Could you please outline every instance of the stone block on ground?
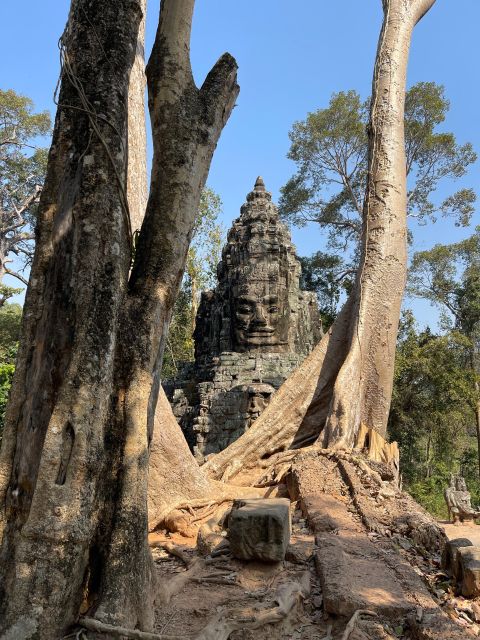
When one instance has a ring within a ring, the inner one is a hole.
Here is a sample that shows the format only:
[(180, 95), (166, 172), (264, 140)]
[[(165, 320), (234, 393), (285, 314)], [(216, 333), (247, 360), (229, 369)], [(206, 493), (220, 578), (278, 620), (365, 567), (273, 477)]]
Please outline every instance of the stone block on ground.
[(290, 500), (282, 498), (268, 499), (259, 498), (259, 499), (236, 500), (229, 518), (229, 537), (232, 555), (238, 559), (249, 560), (260, 560), (266, 562), (278, 562), (283, 560), (290, 540), (291, 531)]
[(464, 547), (473, 546), (471, 541), (466, 538), (457, 538), (450, 540), (446, 543), (442, 553), (442, 568), (451, 573), (455, 577), (457, 577), (457, 557), (459, 548)]
[(329, 534), (319, 534), (316, 539), (318, 549), (315, 554), (315, 565), (321, 581), (325, 611), (330, 614), (350, 617), (359, 609), (368, 609), (390, 618), (396, 619), (406, 615), (412, 608), (405, 596), (402, 586), (393, 573), (378, 554), (373, 544), (368, 540), (359, 536), (336, 536)]
[(458, 547), (457, 556), (457, 580), (461, 585), (461, 591), (463, 596), (469, 598), (480, 596), (480, 547), (473, 546)]

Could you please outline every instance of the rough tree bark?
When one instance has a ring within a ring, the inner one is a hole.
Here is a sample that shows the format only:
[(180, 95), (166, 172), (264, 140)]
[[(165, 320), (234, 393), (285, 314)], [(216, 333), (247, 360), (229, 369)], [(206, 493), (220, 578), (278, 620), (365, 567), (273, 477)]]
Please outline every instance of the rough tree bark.
[(162, 0), (157, 37), (148, 69), (149, 98), (154, 140), (154, 160), (150, 196), (130, 275), (131, 248), (130, 219), (127, 201), (127, 121), (128, 87), (142, 14), (142, 2), (129, 0), (73, 0), (67, 28), (62, 40), (64, 64), (58, 110), (45, 185), (39, 207), (36, 251), (26, 300), (20, 350), (0, 456), (0, 633), (8, 629), (12, 637), (47, 639), (61, 636), (81, 611), (130, 628), (148, 629), (152, 624), (151, 560), (147, 543), (147, 482), (148, 448), (158, 390), (158, 379), (164, 334), (183, 269), (194, 220), (213, 151), (238, 94), (235, 61), (226, 53), (209, 73), (201, 89), (195, 88), (189, 64), (189, 41), (194, 0)]
[(368, 181), (364, 210), (361, 263), (353, 292), (332, 328), (298, 370), (286, 381), (265, 411), (246, 434), (206, 464), (204, 470), (213, 477), (225, 479), (235, 474), (243, 465), (282, 449), (298, 446), (318, 439), (326, 447), (350, 447), (354, 445), (361, 423), (385, 436), (392, 389), (395, 348), (400, 310), (406, 275), (406, 176), (403, 120), (407, 62), (413, 28), (436, 0), (383, 0), (384, 17), (374, 69), (369, 131), (369, 156)]

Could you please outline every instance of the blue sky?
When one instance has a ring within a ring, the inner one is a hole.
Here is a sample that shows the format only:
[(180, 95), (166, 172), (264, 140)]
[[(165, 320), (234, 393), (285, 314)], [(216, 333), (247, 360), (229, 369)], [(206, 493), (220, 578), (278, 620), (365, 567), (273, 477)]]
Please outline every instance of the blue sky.
[[(226, 50), (238, 60), (241, 91), (236, 107), (222, 135), (213, 160), (208, 182), (224, 201), (224, 224), (228, 226), (236, 216), (257, 175), (262, 174), (276, 201), (281, 187), (294, 172), (294, 164), (285, 157), (289, 147), (288, 131), (295, 120), (303, 119), (307, 112), (327, 105), (332, 92), (354, 88), (365, 98), (369, 94), (375, 53), (381, 20), (381, 0), (300, 0), (295, 3), (285, 0), (197, 0), (192, 35), (192, 61), (195, 78), (200, 85), (211, 65)], [(424, 80), (444, 84), (452, 106), (444, 128), (455, 132), (460, 142), (470, 141), (480, 153), (480, 129), (478, 125), (478, 107), (480, 100), (480, 85), (478, 81), (480, 0), (437, 0), (436, 4), (415, 30), (410, 57), (408, 85)], [(59, 70), (57, 41), (65, 25), (69, 4), (68, 0), (17, 0), (1, 2), (0, 9), (1, 38), (0, 58), (3, 62), (0, 85), (30, 96), (38, 109), (54, 110), (52, 98)], [(416, 231), (416, 249), (425, 249), (438, 242), (452, 242), (465, 236), (469, 231), (456, 229), (451, 222), (441, 221)], [(324, 241), (320, 231), (314, 228), (291, 231), (299, 253), (306, 255), (322, 247)], [(159, 4), (157, 0), (149, 4), (147, 31), (147, 56), (155, 33)], [(423, 323), (433, 320), (437, 314), (428, 305), (415, 303), (415, 311)], [(480, 161), (461, 184), (477, 188), (480, 182)]]

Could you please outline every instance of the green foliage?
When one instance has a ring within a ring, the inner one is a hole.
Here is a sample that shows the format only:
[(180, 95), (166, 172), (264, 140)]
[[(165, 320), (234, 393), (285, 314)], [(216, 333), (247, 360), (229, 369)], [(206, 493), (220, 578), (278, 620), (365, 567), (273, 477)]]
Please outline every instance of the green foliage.
[[(328, 107), (308, 114), (306, 120), (294, 123), (290, 135), (291, 145), (288, 157), (297, 164), (297, 172), (281, 190), (280, 211), (284, 218), (297, 226), (313, 221), (329, 232), (329, 248), (343, 251), (351, 241), (356, 242), (360, 233), (367, 172), (368, 148), (367, 130), (369, 103), (362, 102), (357, 92), (351, 91), (333, 94)], [(431, 82), (420, 82), (407, 91), (405, 107), (405, 130), (406, 170), (408, 178), (408, 214), (422, 221), (435, 220), (437, 214), (453, 217), (457, 225), (467, 226), (474, 211), (475, 193), (470, 189), (459, 190), (439, 204), (434, 203), (431, 197), (440, 182), (446, 179), (459, 179), (477, 158), (470, 143), (459, 145), (452, 133), (437, 132), (437, 127), (444, 121), (449, 108), (443, 87)]]
[(434, 516), (439, 519), (448, 519), (448, 512), (444, 497), (444, 490), (450, 483), (450, 474), (444, 465), (438, 465), (433, 475), (427, 478), (421, 480), (417, 480), (407, 486), (409, 492), (415, 500)]
[(221, 211), (222, 203), (220, 197), (211, 189), (207, 187), (202, 192), (198, 214), (196, 220), (192, 239), (188, 254), (184, 277), (175, 304), (166, 345), (162, 370), (162, 379), (168, 379), (176, 376), (179, 362), (186, 362), (194, 360), (194, 347), (193, 334), (197, 309), (201, 291), (215, 287), (217, 265), (221, 257), (221, 251), (225, 234), (222, 227), (218, 223), (218, 217)]
[(442, 335), (435, 335), (428, 329), (418, 332), (411, 312), (406, 311), (402, 318), (398, 342), (393, 393), (388, 428), (390, 438), (400, 443), (401, 467), (406, 487), (423, 506), (436, 515), (443, 516), (443, 490), (447, 485), (451, 473), (461, 471), (468, 479), (470, 488), (477, 492), (478, 486), (478, 471), (472, 475), (471, 459), (477, 456), (475, 436), (475, 416), (473, 402), (475, 391), (473, 372), (466, 365), (469, 355), (470, 341), (455, 328)]
[(162, 370), (162, 379), (170, 379), (175, 377), (178, 371), (178, 366), (180, 362), (187, 362), (193, 360), (194, 354), (194, 344), (192, 334), (192, 327), (191, 320), (192, 308), (191, 292), (183, 285), (176, 299), (165, 349)]
[(15, 361), (20, 333), (22, 310), (20, 305), (6, 303), (0, 310), (0, 442), (2, 436), (5, 412), (9, 392), (15, 368)]
[(428, 251), (417, 252), (413, 257), (409, 275), (408, 290), (411, 295), (427, 299), (447, 313), (465, 334), (471, 334), (480, 321), (480, 227), (477, 227), (472, 236), (460, 242), (448, 245), (438, 244)]
[[(324, 278), (335, 279), (338, 272), (349, 275), (357, 268), (358, 256), (357, 247), (361, 232), (368, 163), (368, 137), (369, 101), (363, 102), (354, 90), (333, 94), (327, 107), (308, 114), (305, 120), (294, 123), (290, 132), (291, 147), (287, 156), (296, 163), (297, 171), (281, 190), (279, 206), (281, 217), (298, 227), (314, 221), (327, 233), (327, 250), (333, 252), (336, 262), (328, 253), (322, 255), (335, 263), (335, 270)], [(443, 87), (431, 82), (420, 82), (407, 91), (405, 107), (405, 141), (408, 190), (407, 213), (421, 224), (436, 220), (438, 215), (452, 218), (456, 225), (468, 226), (473, 213), (476, 196), (472, 189), (461, 188), (438, 203), (434, 197), (438, 184), (463, 177), (477, 157), (470, 143), (458, 144), (453, 134), (436, 130), (444, 121), (450, 107)], [(321, 286), (318, 291), (320, 301), (324, 294)]]
[(343, 261), (338, 255), (317, 252), (309, 257), (300, 257), (302, 272), (300, 285), (303, 290), (316, 292), (324, 330), (328, 329), (335, 319), (337, 306), (342, 292), (349, 293), (353, 284), (354, 270), (346, 271)]
[(0, 443), (1, 443), (3, 432), (6, 408), (15, 368), (14, 364), (0, 364)]
[[(29, 98), (18, 94), (11, 90), (4, 91), (0, 90), (0, 236), (4, 252), (0, 259), (3, 263), (10, 254), (15, 254), (25, 266), (29, 265), (33, 251), (34, 228), (39, 195), (46, 171), (47, 149), (35, 145), (38, 137), (48, 135), (51, 127), (50, 117), (47, 112), (35, 113), (33, 103)], [(7, 271), (25, 284), (25, 279), (20, 272), (11, 271), (7, 267)], [(12, 295), (14, 290), (5, 288), (2, 293), (3, 302)]]
[(367, 103), (362, 103), (358, 94), (354, 91), (333, 94), (328, 107), (308, 114), (306, 120), (294, 123), (290, 134), (291, 146), (287, 157), (297, 164), (297, 172), (282, 189), (279, 207), (282, 217), (292, 223), (301, 226), (312, 221), (317, 222), (329, 232), (329, 245), (335, 249), (343, 248), (351, 239), (356, 240), (361, 230), (360, 221), (365, 184), (368, 143), (366, 132), (368, 114)]

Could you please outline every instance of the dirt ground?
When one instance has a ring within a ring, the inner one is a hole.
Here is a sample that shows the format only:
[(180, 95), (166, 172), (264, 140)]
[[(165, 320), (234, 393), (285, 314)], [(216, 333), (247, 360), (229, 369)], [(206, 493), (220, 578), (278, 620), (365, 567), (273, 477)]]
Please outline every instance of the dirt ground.
[[(328, 637), (328, 630), (334, 631), (340, 625), (323, 613), (321, 589), (313, 561), (315, 545), (314, 537), (306, 526), (301, 512), (297, 510), (294, 514), (291, 544), (304, 552), (305, 560), (296, 557), (296, 562), (287, 561), (283, 563), (271, 564), (235, 560), (229, 554), (208, 565), (209, 560), (200, 560), (198, 570), (167, 603), (169, 588), (175, 580), (181, 585), (186, 572), (185, 563), (157, 547), (153, 550), (161, 592), (164, 584), (165, 594), (157, 610), (156, 633), (175, 635), (182, 637), (195, 636), (217, 615), (241, 617), (247, 620), (264, 607), (270, 608), (275, 606), (274, 597), (279, 586), (290, 581), (308, 582), (309, 592), (297, 616), (283, 624), (270, 625), (254, 630), (235, 631), (231, 635), (232, 640), (284, 640), (318, 640)], [(192, 561), (195, 556), (195, 540), (177, 536), (151, 535), (151, 544), (164, 541), (175, 542)]]
[(473, 522), (452, 524), (452, 523), (445, 521), (440, 521), (439, 524), (444, 530), (449, 540), (462, 537), (470, 539), (474, 546), (480, 546), (480, 527)]
[[(375, 473), (356, 461), (314, 454), (299, 457), (279, 485), (268, 489), (270, 497), (289, 495), (291, 500), (292, 535), (285, 562), (275, 564), (238, 561), (231, 556), (227, 545), (222, 555), (199, 556), (196, 539), (161, 531), (150, 535), (150, 539), (158, 576), (156, 632), (170, 638), (201, 640), (417, 640), (464, 640), (480, 636), (480, 625), (475, 622), (471, 604), (455, 597), (454, 586), (440, 568), (440, 552), (443, 533), (430, 516), (406, 494), (396, 489), (392, 483), (380, 479), (380, 467)], [(298, 586), (296, 604), (282, 621), (252, 629), (255, 620), (278, 607), (281, 592), (293, 584)], [(442, 524), (449, 537), (471, 537), (476, 528)], [(236, 630), (226, 633), (221, 627), (224, 620), (235, 621)], [(172, 549), (182, 555), (183, 559), (172, 555)], [(366, 610), (375, 615), (358, 614)], [(219, 627), (213, 630), (212, 621)]]

